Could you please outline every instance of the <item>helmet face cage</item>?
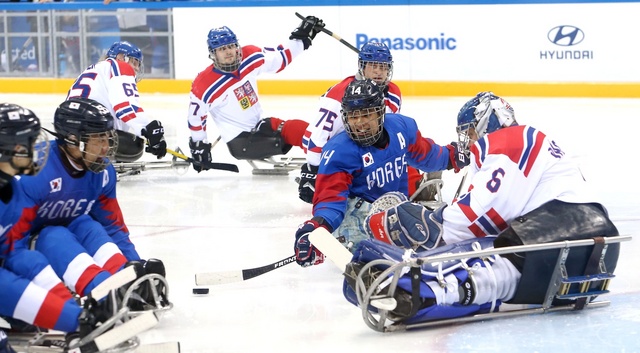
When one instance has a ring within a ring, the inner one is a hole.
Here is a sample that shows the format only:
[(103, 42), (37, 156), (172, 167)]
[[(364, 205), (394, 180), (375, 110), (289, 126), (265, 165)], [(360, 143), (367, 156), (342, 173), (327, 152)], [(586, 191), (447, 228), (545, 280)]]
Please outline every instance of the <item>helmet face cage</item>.
[(458, 115), (458, 123), (457, 130), (459, 147), (468, 152), (470, 142), (469, 133), (470, 128), (474, 129), (478, 139), (480, 139), (489, 133), (496, 131), (503, 127), (510, 126), (517, 123), (514, 116), (514, 110), (506, 101), (490, 92), (480, 92), (462, 107)]
[[(209, 32), (207, 41), (209, 52), (209, 57), (213, 62), (216, 69), (225, 72), (233, 72), (238, 69), (242, 60), (242, 51), (236, 36), (228, 27), (224, 26), (223, 27), (211, 29)], [(223, 50), (235, 47), (235, 60), (231, 63), (220, 63), (215, 53), (219, 50)]]
[(350, 83), (345, 92), (342, 102), (342, 118), (345, 129), (352, 140), (360, 145), (364, 147), (370, 146), (377, 142), (383, 132), (383, 128), (385, 112), (385, 103), (381, 88), (373, 81), (369, 79), (365, 80), (355, 80)]
[(367, 78), (365, 75), (365, 67), (368, 65), (374, 65), (382, 69), (387, 71), (386, 77), (378, 78), (368, 77), (380, 85), (386, 86), (391, 81), (393, 74), (393, 58), (387, 46), (383, 43), (373, 42), (368, 43), (364, 44), (360, 50), (358, 57), (358, 73), (362, 79)]
[[(30, 110), (14, 104), (0, 104), (0, 162), (8, 162), (14, 170), (18, 171), (18, 174), (36, 175), (43, 168), (46, 163), (49, 151), (49, 143), (48, 138), (45, 132), (41, 130), (40, 122), (36, 115)], [(19, 163), (15, 158), (30, 159), (29, 164)]]
[(60, 105), (54, 114), (54, 125), (58, 138), (59, 143), (69, 152), (67, 145), (77, 146), (82, 153), (82, 157), (76, 158), (76, 162), (82, 164), (86, 169), (97, 173), (102, 171), (114, 158), (118, 143), (117, 135), (115, 131), (113, 118), (108, 109), (101, 104), (93, 100), (84, 98), (71, 98)]
[[(101, 172), (114, 160), (118, 144), (118, 137), (115, 130), (110, 130), (102, 133), (93, 133), (87, 134), (81, 137), (78, 147), (82, 153), (82, 160), (85, 168), (95, 173)], [(93, 151), (100, 151), (97, 153)], [(100, 152), (105, 151), (104, 154)]]
[(107, 58), (117, 58), (118, 54), (124, 54), (124, 61), (130, 64), (134, 69), (136, 73), (136, 82), (141, 81), (144, 74), (143, 54), (139, 48), (129, 42), (125, 41), (113, 43), (107, 53)]

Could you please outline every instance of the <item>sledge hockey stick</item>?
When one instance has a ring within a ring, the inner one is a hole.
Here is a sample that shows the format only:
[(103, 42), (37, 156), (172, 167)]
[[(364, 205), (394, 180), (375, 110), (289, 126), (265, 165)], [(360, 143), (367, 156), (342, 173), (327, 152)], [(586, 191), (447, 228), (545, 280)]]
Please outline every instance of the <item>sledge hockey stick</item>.
[(454, 195), (453, 200), (456, 200), (460, 194), (461, 190), (465, 183), (467, 177), (468, 171), (468, 169), (466, 169), (461, 181)]
[(197, 273), (195, 276), (195, 281), (196, 285), (218, 285), (243, 281), (262, 275), (271, 271), (289, 264), (295, 262), (295, 254), (286, 258), (264, 266), (248, 269), (230, 271), (226, 271), (202, 273)]
[[(357, 53), (359, 53), (359, 49), (349, 43), (342, 38), (338, 35), (327, 29), (323, 27), (319, 29), (321, 30), (320, 31), (325, 33), (337, 40), (352, 50)], [(303, 20), (307, 19), (306, 18), (300, 14), (296, 12), (296, 16)]]
[(237, 165), (233, 164), (226, 163), (206, 162), (201, 162), (194, 160), (194, 159), (183, 154), (167, 148), (166, 150), (169, 154), (193, 164), (202, 166), (205, 169), (213, 169), (224, 170), (234, 172), (239, 172)]

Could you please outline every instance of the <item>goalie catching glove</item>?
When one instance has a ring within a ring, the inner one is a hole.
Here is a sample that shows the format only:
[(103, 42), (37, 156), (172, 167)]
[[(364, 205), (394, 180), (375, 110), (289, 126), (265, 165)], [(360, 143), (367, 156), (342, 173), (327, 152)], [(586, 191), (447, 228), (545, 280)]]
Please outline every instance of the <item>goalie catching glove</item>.
[(145, 149), (145, 151), (154, 155), (159, 159), (160, 159), (166, 155), (167, 145), (164, 136), (164, 129), (160, 122), (156, 120), (154, 120), (141, 130), (141, 134), (147, 139), (147, 146)]
[(309, 234), (319, 227), (321, 226), (318, 221), (311, 219), (300, 225), (295, 235), (294, 249), (296, 258), (296, 263), (302, 267), (307, 267), (320, 264), (324, 262), (324, 254), (310, 243), (309, 238)]
[(404, 201), (396, 206), (387, 209), (370, 215), (365, 220), (365, 228), (370, 237), (403, 248), (417, 251), (430, 250), (436, 247), (440, 244), (442, 236), (442, 214), (446, 206), (441, 207), (432, 212), (427, 209), (422, 205), (408, 201)]
[(291, 34), (289, 38), (293, 40), (297, 39), (302, 41), (304, 45), (304, 50), (306, 50), (312, 45), (312, 41), (320, 30), (325, 27), (324, 22), (320, 19), (314, 16), (307, 16), (295, 30)]
[(199, 173), (204, 170), (208, 169), (201, 164), (204, 163), (208, 163), (212, 161), (211, 152), (212, 144), (204, 141), (193, 141), (190, 137), (189, 141), (189, 145), (192, 157), (197, 163), (192, 163), (193, 168)]

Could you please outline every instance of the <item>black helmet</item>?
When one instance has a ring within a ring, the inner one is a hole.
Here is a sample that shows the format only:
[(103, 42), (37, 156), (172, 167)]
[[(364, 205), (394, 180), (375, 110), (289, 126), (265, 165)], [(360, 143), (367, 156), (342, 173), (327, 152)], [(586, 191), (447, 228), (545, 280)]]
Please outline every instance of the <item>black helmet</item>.
[[(382, 136), (385, 111), (385, 102), (384, 95), (380, 87), (373, 81), (369, 79), (363, 80), (354, 80), (347, 87), (342, 100), (342, 117), (345, 129), (352, 140), (365, 147), (373, 144)], [(377, 129), (372, 129), (376, 125), (371, 125), (368, 120), (361, 124), (362, 130), (357, 126), (353, 126), (348, 122), (373, 113), (377, 113)]]
[[(34, 174), (41, 170), (46, 162), (48, 151), (48, 141), (45, 134), (42, 132), (39, 118), (30, 110), (15, 104), (3, 103), (0, 106), (0, 162), (10, 162), (15, 170), (20, 170), (20, 174), (24, 173), (28, 168)], [(27, 168), (19, 168), (13, 165), (13, 157), (32, 158), (32, 165)], [(24, 152), (16, 151), (16, 146), (25, 146)]]
[[(60, 104), (56, 110), (54, 116), (54, 127), (57, 135), (58, 141), (61, 146), (68, 145), (78, 146), (83, 153), (82, 161), (76, 161), (83, 163), (86, 168), (96, 173), (102, 171), (110, 163), (110, 159), (113, 159), (117, 145), (117, 136), (114, 129), (114, 118), (106, 107), (96, 101), (86, 98), (75, 97), (68, 100)], [(105, 135), (109, 140), (109, 149), (105, 155), (101, 155), (94, 161), (86, 160), (86, 149), (84, 145), (92, 135)]]

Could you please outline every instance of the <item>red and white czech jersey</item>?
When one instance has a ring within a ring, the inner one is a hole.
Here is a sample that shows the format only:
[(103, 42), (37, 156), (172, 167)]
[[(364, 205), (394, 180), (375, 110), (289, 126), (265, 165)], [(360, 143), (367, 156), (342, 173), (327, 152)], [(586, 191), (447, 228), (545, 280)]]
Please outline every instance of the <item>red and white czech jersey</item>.
[[(344, 130), (344, 125), (341, 116), (341, 102), (348, 84), (354, 80), (356, 76), (349, 76), (339, 83), (330, 88), (319, 100), (319, 109), (316, 116), (309, 125), (303, 137), (303, 148), (306, 153), (307, 162), (311, 165), (317, 166), (320, 164), (322, 148), (327, 142), (331, 138)], [(388, 83), (388, 91), (385, 97), (386, 113), (399, 113), (401, 105), (401, 93), (399, 87), (392, 82)]]
[(471, 238), (497, 235), (506, 229), (512, 220), (554, 199), (566, 202), (579, 203), (595, 201), (577, 164), (552, 140), (543, 133), (530, 126), (523, 125), (504, 128), (486, 135), (471, 147), (471, 162), (468, 177), (471, 181), (468, 192), (462, 195), (443, 211), (444, 226), (443, 239), (448, 244)]
[(141, 131), (150, 122), (148, 117), (138, 102), (139, 97), (134, 68), (127, 63), (108, 58), (90, 66), (82, 73), (78, 77), (67, 94), (67, 99), (74, 97), (80, 97), (92, 99), (102, 104), (109, 109), (115, 119), (115, 129), (130, 132), (142, 138)]
[(238, 70), (232, 73), (223, 72), (214, 68), (213, 64), (198, 74), (192, 84), (188, 114), (188, 123), (192, 139), (196, 141), (207, 140), (206, 128), (208, 113), (212, 117), (225, 143), (231, 140), (244, 131), (251, 131), (260, 120), (265, 118), (258, 95), (257, 78), (261, 73), (278, 73), (290, 64), (292, 60), (304, 50), (302, 41), (296, 40), (291, 40), (285, 45), (281, 45), (276, 48), (261, 48), (251, 45), (242, 46), (242, 61)]

